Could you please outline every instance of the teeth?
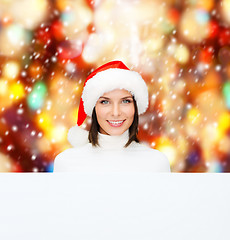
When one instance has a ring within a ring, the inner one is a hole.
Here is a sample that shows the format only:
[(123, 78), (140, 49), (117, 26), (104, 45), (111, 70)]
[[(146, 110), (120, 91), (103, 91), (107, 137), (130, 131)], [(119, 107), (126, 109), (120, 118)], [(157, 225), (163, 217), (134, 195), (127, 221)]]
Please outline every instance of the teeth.
[(112, 124), (120, 124), (124, 121), (123, 120), (121, 121), (107, 121), (110, 122)]

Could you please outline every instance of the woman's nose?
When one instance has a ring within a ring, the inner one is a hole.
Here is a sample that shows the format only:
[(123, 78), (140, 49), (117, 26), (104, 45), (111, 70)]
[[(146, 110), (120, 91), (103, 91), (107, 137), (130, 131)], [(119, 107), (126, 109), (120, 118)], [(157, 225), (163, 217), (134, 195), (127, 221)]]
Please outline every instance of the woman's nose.
[(115, 116), (119, 116), (121, 114), (121, 110), (119, 104), (113, 104), (112, 109), (112, 115)]

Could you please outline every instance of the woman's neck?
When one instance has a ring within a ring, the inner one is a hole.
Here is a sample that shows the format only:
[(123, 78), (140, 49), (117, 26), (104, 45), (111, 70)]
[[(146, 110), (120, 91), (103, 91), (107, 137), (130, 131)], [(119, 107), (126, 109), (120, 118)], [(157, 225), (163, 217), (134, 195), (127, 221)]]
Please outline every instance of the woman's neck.
[(129, 138), (129, 130), (127, 130), (121, 135), (113, 136), (100, 133), (98, 133), (98, 139), (99, 147), (105, 149), (120, 149), (124, 148), (125, 144), (128, 142)]

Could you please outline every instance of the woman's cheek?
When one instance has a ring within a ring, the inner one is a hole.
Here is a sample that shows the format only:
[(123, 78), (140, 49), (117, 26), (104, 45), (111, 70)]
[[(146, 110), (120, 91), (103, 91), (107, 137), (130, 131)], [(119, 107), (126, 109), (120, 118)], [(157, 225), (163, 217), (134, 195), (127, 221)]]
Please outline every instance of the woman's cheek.
[(126, 113), (130, 116), (134, 115), (135, 111), (135, 110), (134, 106), (127, 106), (125, 110)]
[(108, 107), (106, 107), (102, 106), (104, 107), (99, 107), (97, 110), (97, 116), (101, 118), (104, 118), (106, 115), (108, 111)]

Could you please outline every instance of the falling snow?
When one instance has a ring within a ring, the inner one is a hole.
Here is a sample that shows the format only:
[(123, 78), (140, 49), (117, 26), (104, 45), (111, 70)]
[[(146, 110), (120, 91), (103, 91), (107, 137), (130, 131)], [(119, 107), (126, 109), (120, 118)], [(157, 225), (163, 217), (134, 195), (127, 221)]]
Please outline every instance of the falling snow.
[[(70, 5), (70, 1), (65, 1), (61, 4), (45, 2), (44, 6), (39, 0), (30, 4), (32, 13), (28, 16), (22, 7), (19, 11), (28, 21), (17, 23), (18, 19), (14, 12), (14, 1), (10, 1), (8, 14), (1, 17), (0, 42), (1, 61), (0, 70), (0, 152), (9, 154), (14, 166), (18, 160), (20, 167), (16, 170), (36, 172), (50, 170), (50, 163), (58, 153), (69, 147), (66, 137), (66, 130), (76, 124), (78, 107), (84, 82), (89, 73), (107, 61), (114, 59), (121, 59), (133, 70), (141, 73), (148, 86), (150, 103), (147, 112), (142, 116), (139, 131), (143, 141), (152, 148), (165, 149), (165, 153), (169, 159), (172, 171), (226, 171), (230, 172), (229, 152), (230, 106), (230, 72), (229, 68), (230, 54), (230, 23), (229, 16), (230, 7), (226, 4), (219, 5), (217, 0), (212, 4), (208, 1), (188, 1), (184, 2), (150, 1), (81, 1), (73, 0), (74, 6)], [(23, 160), (28, 162), (28, 167), (22, 167), (19, 163)], [(91, 123), (89, 118), (83, 127), (87, 128)], [(62, 135), (58, 136), (57, 131), (62, 131)], [(14, 29), (9, 34), (8, 27)], [(215, 154), (215, 161), (211, 158)], [(50, 9), (50, 15), (46, 9)]]

